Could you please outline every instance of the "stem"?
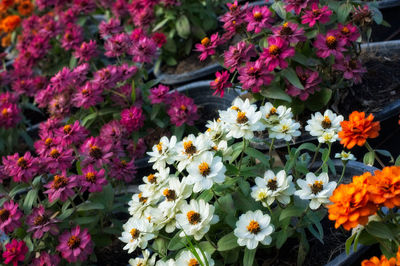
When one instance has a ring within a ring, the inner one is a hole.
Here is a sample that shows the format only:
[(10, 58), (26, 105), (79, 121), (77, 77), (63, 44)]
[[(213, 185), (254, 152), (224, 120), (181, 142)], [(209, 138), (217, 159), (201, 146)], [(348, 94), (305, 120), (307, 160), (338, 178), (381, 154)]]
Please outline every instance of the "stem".
[(68, 199), (73, 207), (74, 208), (74, 212), (76, 212), (77, 209), (75, 204), (72, 198), (71, 200), (71, 197), (68, 197)]
[(290, 142), (286, 142), (286, 143), (287, 146), (289, 157), (291, 153), (291, 149), (289, 143)]
[(322, 164), (318, 169), (316, 172), (316, 173), (320, 171), (329, 159), (330, 157), (331, 150), (332, 144), (333, 143), (329, 143), (328, 146), (328, 154), (324, 160)]
[(318, 154), (321, 147), (322, 143), (318, 143), (318, 145), (316, 149), (315, 153), (310, 164), (309, 168), (311, 168), (313, 164), (314, 164)]
[(365, 146), (368, 150), (369, 151), (373, 153), (374, 155), (374, 157), (383, 169), (385, 166), (381, 160), (378, 156), (375, 151), (366, 140), (365, 145)]
[(270, 167), (272, 170), (273, 166), (272, 153), (272, 152), (274, 148), (274, 143), (275, 139), (273, 138), (271, 141), (271, 143), (269, 149), (269, 159)]
[(272, 217), (272, 215), (273, 215), (271, 207), (267, 204), (267, 207)]
[(346, 166), (347, 162), (343, 162), (343, 167), (341, 175), (337, 184), (338, 185), (339, 185), (344, 175), (346, 168)]
[(238, 176), (239, 178), (241, 169), (242, 163), (242, 161), (244, 156), (244, 152), (246, 148), (246, 139), (243, 139), (243, 148), (240, 159), (239, 164), (237, 177)]
[(209, 236), (207, 235), (209, 234), (205, 234), (205, 237), (208, 242), (215, 248), (217, 248), (217, 245), (213, 242), (211, 240)]

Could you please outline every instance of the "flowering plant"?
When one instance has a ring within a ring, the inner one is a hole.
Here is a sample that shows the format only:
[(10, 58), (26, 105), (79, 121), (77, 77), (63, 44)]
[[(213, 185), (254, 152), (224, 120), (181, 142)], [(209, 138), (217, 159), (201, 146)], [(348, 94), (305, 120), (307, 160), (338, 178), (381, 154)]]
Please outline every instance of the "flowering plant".
[[(299, 124), (293, 118), (292, 110), (284, 106), (274, 107), (270, 102), (258, 108), (247, 99), (244, 101), (238, 98), (229, 109), (220, 112), (219, 119), (208, 123), (206, 132), (198, 135), (188, 135), (180, 141), (175, 136), (162, 138), (150, 154), (154, 172), (143, 178), (144, 184), (139, 186), (140, 192), (133, 195), (129, 205), (129, 211), (132, 217), (123, 226), (124, 230), (120, 238), (125, 244), (124, 248), (130, 253), (139, 248), (143, 250), (143, 256), (130, 261), (131, 265), (143, 264), (154, 265), (214, 265), (218, 263), (237, 264), (239, 260), (243, 260), (243, 265), (252, 265), (256, 259), (256, 250), (261, 249), (268, 253), (276, 248), (280, 249), (290, 237), (299, 240), (298, 264), (302, 264), (309, 248), (307, 236), (310, 232), (316, 238), (323, 242), (323, 229), (320, 222), (327, 214), (325, 207), (330, 203), (329, 198), (344, 174), (344, 168), (339, 180), (335, 181), (328, 177), (337, 175), (330, 155), (332, 143), (337, 140), (343, 118), (328, 110), (323, 114), (317, 113), (311, 117), (306, 128), (310, 133), (319, 137), (320, 147), (308, 142), (296, 148), (288, 147), (286, 162), (282, 163), (273, 156), (274, 144), (275, 139), (282, 139), (288, 143), (296, 136), (300, 135)], [(265, 155), (248, 145), (254, 135), (254, 131), (267, 129), (271, 139), (269, 155)], [(355, 159), (349, 153), (338, 154), (345, 165), (349, 159)], [(315, 165), (315, 159), (320, 156), (323, 162)], [(155, 252), (151, 257), (147, 248)]]
[[(197, 50), (201, 52), (199, 59), (203, 60), (214, 54), (217, 47), (235, 38), (235, 42), (224, 53), (224, 65), (227, 70), (217, 72), (215, 81), (211, 83), (211, 88), (218, 94), (222, 96), (225, 89), (233, 86), (252, 93), (255, 99), (260, 100), (267, 98), (292, 107), (294, 112), (299, 113), (305, 108), (315, 111), (323, 108), (330, 100), (334, 92), (355, 83), (361, 82), (361, 76), (366, 70), (361, 66), (358, 56), (360, 52), (359, 45), (363, 31), (371, 25), (372, 18), (378, 23), (382, 23), (382, 17), (378, 9), (357, 2), (349, 1), (343, 3), (328, 0), (314, 1), (301, 1), (286, 0), (276, 1), (270, 6), (258, 6), (250, 7), (246, 4), (242, 6), (237, 1), (228, 4), (229, 11), (219, 18), (223, 24), (224, 34), (214, 33), (210, 39), (206, 37), (201, 44), (196, 44)], [(364, 23), (368, 17), (370, 23)]]

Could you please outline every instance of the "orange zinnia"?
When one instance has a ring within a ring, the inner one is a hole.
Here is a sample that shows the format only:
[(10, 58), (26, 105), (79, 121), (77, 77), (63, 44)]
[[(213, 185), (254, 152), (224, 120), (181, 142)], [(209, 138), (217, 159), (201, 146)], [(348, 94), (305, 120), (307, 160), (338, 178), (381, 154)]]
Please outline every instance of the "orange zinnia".
[(22, 16), (26, 16), (31, 14), (33, 10), (33, 5), (30, 0), (23, 0), (18, 6), (18, 11)]
[(8, 47), (11, 43), (11, 35), (9, 32), (8, 34), (4, 36), (1, 40), (1, 46), (4, 47)]
[(347, 231), (355, 227), (360, 224), (365, 225), (368, 221), (368, 216), (375, 214), (377, 209), (375, 205), (369, 201), (367, 190), (367, 185), (360, 183), (351, 183), (349, 184), (342, 184), (334, 190), (333, 194), (330, 198), (330, 200), (333, 204), (327, 206), (329, 213), (329, 219), (336, 221), (335, 228), (338, 228), (341, 224)]
[(400, 205), (400, 167), (394, 166), (390, 167), (386, 167), (381, 171), (379, 170), (375, 171), (374, 176), (371, 176), (368, 180), (368, 191), (370, 195), (370, 200), (376, 204), (381, 205), (381, 204), (389, 208), (393, 208)]
[(4, 19), (3, 20), (1, 24), (1, 27), (4, 32), (9, 33), (7, 32), (11, 32), (17, 27), (18, 27), (21, 21), (21, 19), (19, 16), (15, 15), (12, 15), (8, 16)]
[(364, 112), (355, 111), (349, 115), (349, 121), (345, 121), (341, 122), (342, 131), (338, 133), (341, 140), (340, 142), (345, 147), (349, 149), (353, 148), (356, 144), (359, 146), (363, 146), (368, 138), (374, 138), (378, 137), (380, 128), (380, 122), (373, 122), (374, 117), (371, 113), (367, 118)]
[(362, 261), (361, 265), (364, 266), (395, 266), (396, 264), (396, 260), (395, 258), (391, 258), (388, 260), (383, 254), (379, 260), (379, 258), (375, 256), (367, 260)]

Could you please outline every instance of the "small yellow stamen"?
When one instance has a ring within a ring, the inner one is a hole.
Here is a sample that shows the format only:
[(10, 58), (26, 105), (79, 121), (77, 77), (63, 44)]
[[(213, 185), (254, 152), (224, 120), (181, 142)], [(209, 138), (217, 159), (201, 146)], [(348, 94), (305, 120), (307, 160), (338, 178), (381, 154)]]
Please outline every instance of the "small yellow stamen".
[(247, 225), (247, 229), (250, 233), (255, 234), (256, 234), (261, 231), (261, 229), (259, 223), (257, 221), (251, 220), (248, 226)]

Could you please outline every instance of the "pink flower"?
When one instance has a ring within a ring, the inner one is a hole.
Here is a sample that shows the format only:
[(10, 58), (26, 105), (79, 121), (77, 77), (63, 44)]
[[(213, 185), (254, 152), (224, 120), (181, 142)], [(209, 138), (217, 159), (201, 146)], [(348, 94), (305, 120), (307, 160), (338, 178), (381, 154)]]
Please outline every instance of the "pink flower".
[(128, 133), (132, 133), (133, 131), (137, 131), (143, 127), (144, 123), (145, 117), (141, 108), (134, 106), (133, 107), (126, 109), (122, 110), (121, 115), (121, 119), (120, 121), (123, 126), (127, 129)]
[(225, 67), (229, 68), (229, 70), (232, 74), (243, 62), (249, 61), (251, 57), (255, 57), (257, 54), (255, 48), (253, 44), (248, 44), (244, 41), (242, 41), (234, 45), (229, 47), (229, 50), (224, 53), (224, 63)]
[(113, 120), (102, 126), (100, 130), (100, 138), (105, 141), (111, 140), (115, 142), (116, 141), (120, 142), (125, 135), (126, 135), (126, 131), (124, 127), (122, 126), (118, 120)]
[(290, 43), (295, 44), (306, 41), (307, 37), (304, 35), (304, 31), (305, 30), (300, 27), (298, 27), (298, 24), (291, 22), (286, 22), (281, 26), (279, 26), (272, 28), (273, 36), (279, 37), (284, 39)]
[(78, 60), (79, 58), (79, 62), (88, 61), (92, 58), (96, 56), (98, 53), (97, 49), (97, 45), (96, 41), (92, 40), (88, 41), (90, 42), (82, 42), (81, 46), (75, 50), (74, 55)]
[(107, 37), (108, 36), (117, 34), (122, 32), (124, 27), (120, 26), (120, 21), (117, 19), (111, 18), (108, 22), (104, 21), (102, 21), (99, 25), (99, 32), (100, 34), (103, 39)]
[(128, 156), (135, 158), (142, 158), (146, 152), (147, 151), (147, 147), (145, 142), (143, 138), (139, 138), (137, 142), (135, 143), (134, 141), (130, 141), (126, 149), (128, 153)]
[(28, 253), (28, 248), (25, 243), (25, 242), (21, 240), (21, 241), (14, 239), (13, 238), (11, 242), (6, 244), (5, 246), (5, 250), (2, 255), (4, 259), (4, 263), (7, 264), (11, 263), (14, 265), (12, 266), (17, 266), (19, 261), (24, 261), (26, 253)]
[(0, 106), (0, 127), (9, 128), (15, 127), (21, 119), (21, 112), (17, 104), (11, 103), (6, 103), (1, 105)]
[(321, 34), (317, 35), (316, 40), (315, 40), (313, 45), (317, 48), (317, 52), (316, 53), (318, 57), (325, 58), (331, 55), (332, 55), (337, 59), (342, 59), (343, 57), (343, 52), (346, 51), (345, 44), (346, 46), (346, 40), (339, 38), (338, 37), (333, 31), (327, 31), (329, 32), (325, 35)]
[(84, 127), (79, 124), (81, 123), (77, 120), (72, 124), (68, 124), (60, 128), (56, 131), (56, 136), (60, 138), (63, 144), (64, 145), (68, 145), (73, 144), (71, 143), (77, 144), (81, 143), (87, 136), (89, 134), (88, 130)]
[(111, 170), (110, 168), (109, 176), (117, 180), (122, 180), (127, 183), (130, 183), (135, 177), (136, 171), (137, 173), (136, 168), (134, 164), (134, 159), (128, 162), (125, 160), (121, 160), (118, 158), (113, 158), (111, 165), (110, 163)]
[(246, 22), (248, 22), (247, 27), (247, 31), (254, 31), (255, 33), (259, 33), (264, 29), (269, 29), (271, 26), (274, 20), (272, 16), (272, 14), (268, 7), (264, 6), (254, 6), (252, 10), (247, 11), (245, 19)]
[(100, 103), (103, 101), (102, 94), (102, 89), (98, 86), (97, 86), (92, 82), (88, 81), (83, 87), (78, 88), (78, 91), (73, 95), (72, 102), (73, 103), (75, 107), (82, 107), (86, 109), (87, 109)]
[(78, 183), (77, 184), (76, 176), (70, 176), (69, 178), (64, 170), (63, 173), (59, 175), (55, 175), (53, 181), (52, 181), (43, 186), (47, 188), (49, 188), (43, 193), (48, 195), (49, 202), (51, 202), (55, 201), (59, 199), (63, 202), (74, 195), (75, 195), (73, 188), (77, 187)]
[(28, 216), (27, 215), (27, 219), (26, 223), (27, 223), (29, 227), (27, 231), (30, 232), (34, 231), (33, 236), (33, 238), (40, 239), (41, 239), (44, 234), (44, 233), (48, 232), (52, 234), (53, 235), (57, 235), (59, 232), (58, 228), (56, 224), (59, 221), (50, 217), (52, 217), (52, 215), (51, 211), (47, 210), (47, 212), (44, 208), (42, 204), (40, 206), (33, 209), (32, 213)]
[(165, 34), (161, 32), (155, 32), (152, 36), (152, 38), (156, 43), (159, 48), (161, 48), (167, 41)]
[(87, 167), (82, 170), (83, 174), (80, 178), (80, 184), (85, 192), (88, 189), (90, 193), (97, 192), (101, 192), (103, 187), (107, 184), (107, 181), (105, 177), (105, 170), (103, 169), (99, 170), (101, 171), (96, 171), (92, 164), (87, 166)]
[(289, 46), (289, 43), (282, 38), (278, 37), (269, 37), (268, 40), (269, 47), (263, 50), (260, 56), (260, 60), (264, 61), (267, 66), (267, 71), (273, 71), (276, 67), (280, 67), (282, 69), (286, 68), (289, 64), (284, 59), (295, 56), (295, 49)]
[(239, 75), (238, 79), (241, 83), (244, 90), (250, 90), (254, 93), (260, 92), (262, 86), (266, 86), (270, 84), (274, 77), (270, 72), (262, 61), (258, 60), (254, 62), (249, 62), (243, 67), (238, 69)]
[(0, 105), (2, 105), (6, 103), (17, 103), (19, 99), (19, 97), (15, 92), (11, 92), (7, 91), (3, 93), (0, 93)]
[(167, 112), (170, 118), (172, 124), (176, 125), (178, 127), (184, 124), (185, 123), (189, 125), (194, 125), (194, 121), (196, 121), (199, 117), (199, 116), (197, 112), (197, 107), (194, 103), (193, 99), (186, 96), (182, 94), (177, 94), (171, 103), (171, 104)]
[(368, 71), (363, 67), (362, 66), (360, 61), (355, 59), (353, 59), (349, 56), (347, 56), (343, 59), (338, 59), (333, 66), (333, 69), (343, 72), (343, 76), (344, 78), (349, 80), (353, 80), (355, 84), (361, 83), (362, 79), (362, 75)]
[(360, 33), (357, 27), (354, 25), (350, 23), (346, 25), (343, 25), (339, 23), (338, 26), (336, 33), (339, 38), (347, 40), (346, 41), (346, 46), (349, 45), (351, 45), (351, 42), (353, 42), (357, 40), (360, 36)]
[(11, 233), (17, 228), (21, 225), (21, 218), (23, 214), (18, 208), (18, 203), (14, 203), (14, 202), (15, 201), (11, 200), (9, 201), (4, 203), (0, 210), (0, 230), (4, 231), (7, 235)]
[(79, 46), (83, 39), (83, 31), (81, 27), (75, 24), (71, 23), (67, 24), (65, 32), (61, 40), (61, 46), (66, 50), (70, 50), (79, 48)]
[(219, 43), (219, 37), (218, 33), (211, 35), (211, 39), (207, 38), (209, 37), (206, 37), (202, 39), (200, 44), (196, 44), (195, 47), (196, 49), (194, 50), (201, 53), (199, 57), (200, 61), (203, 61), (207, 59), (207, 57), (215, 54), (215, 50)]
[(75, 158), (74, 159), (73, 153), (73, 149), (71, 148), (64, 147), (60, 145), (51, 148), (50, 151), (42, 155), (41, 157), (43, 160), (46, 168), (49, 172), (53, 174), (57, 172), (58, 171), (62, 171), (70, 168)]
[(304, 69), (297, 65), (296, 69), (296, 73), (298, 77), (304, 88), (304, 90), (301, 89), (296, 87), (288, 81), (286, 81), (287, 86), (287, 90), (286, 91), (290, 96), (294, 97), (298, 96), (302, 101), (308, 100), (307, 99), (311, 93), (312, 95), (315, 91), (319, 91), (320, 89), (318, 85), (322, 80), (319, 76), (318, 72), (307, 69)]
[(131, 50), (128, 52), (133, 56), (132, 59), (133, 61), (139, 63), (149, 63), (153, 60), (156, 55), (157, 50), (157, 46), (156, 42), (152, 39), (146, 36), (142, 36), (138, 41), (134, 41), (132, 45)]
[(112, 151), (111, 153), (112, 144), (107, 144), (99, 137), (91, 137), (86, 139), (84, 143), (81, 145), (80, 150), (81, 155), (83, 158), (82, 167), (86, 166), (93, 163), (96, 167), (101, 168), (105, 164), (109, 163), (113, 155)]
[(221, 16), (220, 21), (224, 23), (223, 28), (227, 31), (231, 33), (234, 33), (245, 21), (246, 14), (248, 3), (247, 3), (242, 7), (238, 5), (238, 1), (234, 1), (234, 3), (227, 3), (227, 4), (229, 11), (223, 15)]
[(313, 3), (311, 7), (311, 10), (307, 10), (305, 11), (303, 16), (302, 17), (302, 24), (309, 24), (309, 27), (312, 27), (318, 22), (322, 24), (328, 23), (332, 14), (332, 10), (330, 10), (328, 6), (324, 6), (321, 8), (319, 8), (318, 3)]
[(46, 120), (46, 121), (39, 124), (39, 136), (42, 138), (52, 137), (56, 135), (54, 133), (61, 125), (61, 119), (57, 118), (50, 118)]
[(37, 154), (41, 156), (47, 154), (45, 153), (49, 153), (53, 147), (55, 147), (59, 145), (60, 138), (54, 138), (49, 136), (49, 137), (38, 140), (34, 143), (35, 150)]
[(216, 72), (216, 78), (215, 80), (210, 82), (211, 89), (215, 90), (216, 91), (212, 94), (215, 95), (218, 93), (219, 93), (222, 98), (224, 94), (224, 89), (232, 86), (232, 84), (229, 79), (230, 79), (230, 76), (227, 70), (222, 72)]
[(294, 10), (294, 11), (298, 16), (302, 10), (306, 8), (311, 4), (317, 1), (315, 0), (284, 0), (284, 1), (286, 4), (285, 8), (287, 12)]
[(169, 91), (169, 87), (161, 84), (160, 85), (151, 89), (150, 88), (150, 93), (149, 97), (151, 104), (155, 104), (164, 103), (166, 99), (167, 95)]
[(4, 171), (8, 176), (12, 177), (14, 182), (23, 182), (27, 183), (37, 174), (39, 169), (38, 162), (37, 158), (34, 158), (29, 151), (24, 154), (21, 158), (18, 153), (13, 154), (15, 155), (10, 155), (5, 158), (3, 156)]
[(48, 253), (43, 251), (39, 254), (41, 255), (37, 258), (33, 259), (31, 266), (58, 266), (60, 262), (60, 258), (57, 254), (51, 255)]
[(107, 39), (104, 45), (104, 49), (106, 50), (105, 55), (108, 57), (119, 57), (127, 53), (132, 45), (131, 40), (127, 33), (120, 33), (115, 35), (114, 35)]
[(89, 255), (93, 252), (93, 245), (90, 234), (88, 233), (88, 229), (81, 230), (79, 225), (69, 231), (64, 231), (62, 235), (59, 238), (59, 244), (56, 249), (61, 253), (62, 257), (68, 261), (68, 262), (85, 261)]

